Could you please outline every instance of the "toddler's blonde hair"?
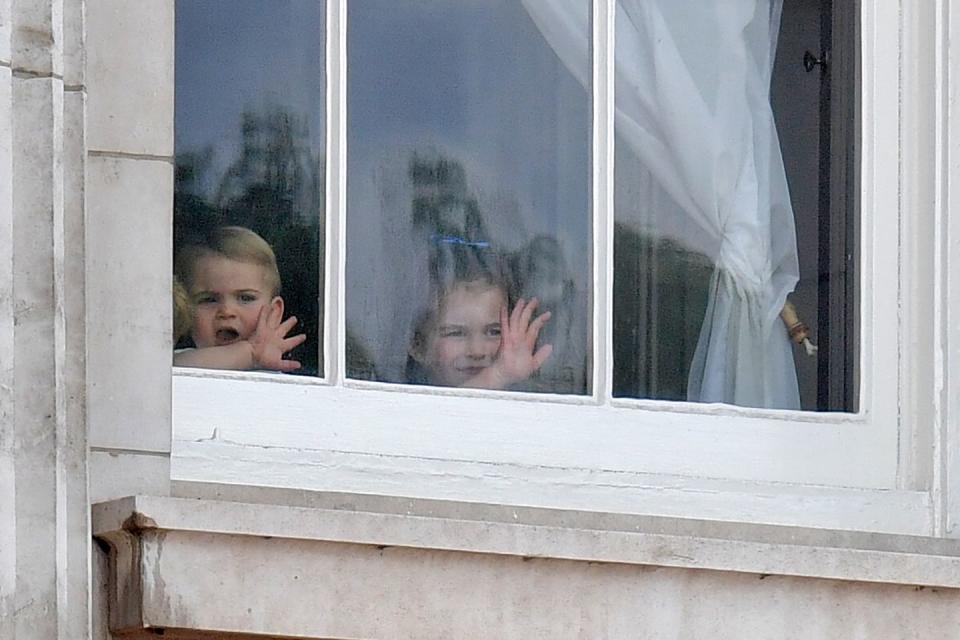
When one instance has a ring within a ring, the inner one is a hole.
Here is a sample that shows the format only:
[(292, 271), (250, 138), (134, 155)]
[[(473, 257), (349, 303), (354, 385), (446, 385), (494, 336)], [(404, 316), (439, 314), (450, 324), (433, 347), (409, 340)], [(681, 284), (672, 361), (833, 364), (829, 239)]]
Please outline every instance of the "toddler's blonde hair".
[(235, 261), (256, 264), (264, 269), (266, 281), (271, 296), (280, 295), (281, 281), (274, 251), (264, 239), (252, 230), (239, 226), (224, 226), (217, 228), (206, 237), (204, 242), (189, 245), (179, 251), (176, 262), (176, 273), (188, 290), (192, 287), (193, 273), (197, 260), (205, 255), (216, 254)]

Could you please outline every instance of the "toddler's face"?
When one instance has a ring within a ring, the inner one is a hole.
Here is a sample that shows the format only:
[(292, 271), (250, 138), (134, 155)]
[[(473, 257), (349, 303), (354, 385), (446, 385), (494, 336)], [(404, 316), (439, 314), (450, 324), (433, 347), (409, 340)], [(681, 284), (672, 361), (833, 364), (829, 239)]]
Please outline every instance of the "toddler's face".
[(213, 254), (201, 256), (194, 266), (190, 295), (194, 303), (193, 327), (191, 335), (198, 348), (225, 345), (249, 338), (256, 328), (260, 310), (266, 306), (271, 306), (282, 315), (283, 303), (281, 298), (273, 296), (267, 283), (266, 270), (257, 264), (239, 261)]
[(439, 311), (436, 323), (428, 339), (422, 361), (430, 371), (432, 384), (448, 386), (461, 386), (495, 361), (501, 344), (500, 308), (508, 303), (503, 292), (499, 287), (466, 284), (456, 287), (447, 294)]

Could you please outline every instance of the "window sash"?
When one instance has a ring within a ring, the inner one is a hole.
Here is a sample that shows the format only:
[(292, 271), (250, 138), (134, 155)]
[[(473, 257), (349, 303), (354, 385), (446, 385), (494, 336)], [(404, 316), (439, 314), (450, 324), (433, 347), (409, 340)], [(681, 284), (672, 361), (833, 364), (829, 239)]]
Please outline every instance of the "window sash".
[[(325, 335), (323, 339), (325, 378), (308, 379), (251, 373), (175, 370), (174, 440), (183, 441), (224, 438), (244, 445), (401, 456), (421, 461), (426, 469), (435, 460), (465, 460), (525, 466), (587, 469), (880, 489), (919, 488), (927, 479), (906, 476), (897, 452), (910, 444), (899, 426), (906, 417), (899, 401), (902, 338), (898, 311), (901, 295), (899, 265), (891, 256), (901, 255), (900, 217), (900, 78), (889, 70), (900, 68), (900, 20), (898, 3), (862, 3), (862, 197), (860, 409), (857, 413), (824, 413), (766, 410), (717, 405), (613, 398), (612, 282), (613, 254), (614, 0), (594, 0), (592, 8), (593, 54), (592, 92), (593, 338), (592, 395), (574, 397), (388, 385), (345, 379), (346, 137), (346, 32), (347, 0), (327, 0), (327, 223)], [(219, 434), (211, 434), (208, 398), (223, 398), (216, 411)]]

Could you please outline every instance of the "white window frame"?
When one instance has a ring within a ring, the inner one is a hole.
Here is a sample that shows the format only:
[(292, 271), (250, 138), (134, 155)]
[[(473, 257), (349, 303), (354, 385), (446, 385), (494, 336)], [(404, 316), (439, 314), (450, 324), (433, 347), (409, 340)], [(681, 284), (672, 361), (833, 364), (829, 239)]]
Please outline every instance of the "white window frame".
[(612, 397), (613, 95), (613, 0), (594, 0), (592, 207), (594, 219), (593, 319), (595, 352), (591, 396), (564, 396), (416, 387), (345, 379), (346, 131), (346, 0), (327, 0), (327, 231), (324, 357), (325, 379), (174, 368), (172, 479), (245, 483), (304, 488), (630, 511), (943, 535), (948, 528), (947, 453), (927, 454), (924, 444), (938, 442), (935, 427), (921, 408), (929, 398), (916, 384), (919, 369), (934, 366), (934, 352), (911, 353), (907, 348), (919, 334), (922, 296), (912, 287), (927, 274), (913, 260), (934, 250), (934, 234), (921, 235), (903, 216), (911, 192), (922, 192), (929, 173), (911, 165), (901, 137), (904, 127), (923, 116), (932, 101), (904, 99), (904, 74), (917, 50), (940, 51), (905, 28), (912, 10), (887, 0), (862, 1), (861, 216), (860, 410), (852, 414), (751, 409), (724, 405), (625, 399)]

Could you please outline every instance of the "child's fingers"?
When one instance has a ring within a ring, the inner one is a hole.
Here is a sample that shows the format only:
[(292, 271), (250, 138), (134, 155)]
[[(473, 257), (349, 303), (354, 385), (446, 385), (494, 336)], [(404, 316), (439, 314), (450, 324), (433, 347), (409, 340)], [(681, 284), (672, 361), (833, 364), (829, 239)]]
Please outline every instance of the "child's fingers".
[(537, 339), (540, 335), (540, 331), (553, 314), (548, 311), (546, 311), (536, 317), (538, 318), (529, 324), (530, 325), (523, 337), (526, 340), (527, 348), (533, 351), (533, 347), (537, 344)]
[(296, 324), (297, 324), (297, 320), (296, 316), (291, 316), (277, 326), (277, 331), (279, 335), (284, 336), (291, 331)]
[(279, 370), (285, 372), (289, 372), (294, 371), (302, 367), (301, 362), (293, 360), (281, 360), (279, 364)]
[(526, 335), (528, 342), (532, 345), (536, 340), (541, 330), (545, 324), (552, 316), (552, 312), (546, 311), (535, 319), (529, 326)]
[(305, 334), (299, 334), (297, 335), (283, 339), (281, 344), (281, 348), (284, 353), (288, 352), (305, 342), (307, 338)]
[(545, 344), (533, 356), (533, 370), (536, 371), (548, 360), (553, 351), (553, 344)]
[(539, 303), (538, 299), (534, 296), (529, 302), (521, 315), (520, 322), (521, 329), (526, 329), (529, 325), (532, 317)]
[(510, 315), (510, 328), (513, 328), (519, 325), (519, 321), (522, 314), (524, 308), (526, 304), (523, 298), (517, 299), (517, 301)]

